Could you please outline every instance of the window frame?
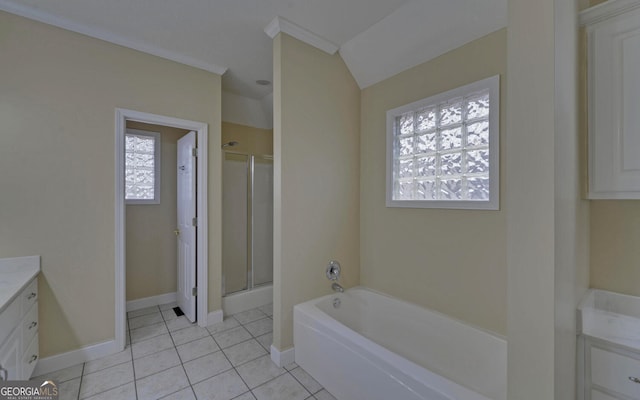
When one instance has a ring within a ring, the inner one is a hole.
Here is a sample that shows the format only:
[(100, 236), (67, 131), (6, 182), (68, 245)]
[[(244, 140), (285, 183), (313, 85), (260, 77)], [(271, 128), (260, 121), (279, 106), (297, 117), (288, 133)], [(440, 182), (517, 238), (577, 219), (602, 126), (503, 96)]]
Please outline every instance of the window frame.
[[(413, 102), (387, 111), (386, 120), (387, 125), (386, 158), (386, 207), (393, 208), (397, 207), (404, 208), (429, 208), (483, 210), (499, 210), (500, 186), (499, 152), (500, 120), (499, 116), (500, 106), (500, 74)], [(489, 120), (489, 200), (393, 200), (393, 193), (394, 175), (393, 177), (394, 155), (395, 123), (396, 117), (411, 111), (438, 105), (459, 97), (463, 97), (482, 90), (489, 90)]]
[(126, 196), (126, 144), (124, 151), (124, 183), (125, 187), (124, 191), (125, 197), (125, 205), (160, 205), (161, 189), (161, 134), (158, 132), (146, 131), (127, 128), (125, 131), (125, 138), (124, 136), (125, 143), (127, 135), (144, 136), (150, 137), (154, 139), (154, 199), (127, 199)]

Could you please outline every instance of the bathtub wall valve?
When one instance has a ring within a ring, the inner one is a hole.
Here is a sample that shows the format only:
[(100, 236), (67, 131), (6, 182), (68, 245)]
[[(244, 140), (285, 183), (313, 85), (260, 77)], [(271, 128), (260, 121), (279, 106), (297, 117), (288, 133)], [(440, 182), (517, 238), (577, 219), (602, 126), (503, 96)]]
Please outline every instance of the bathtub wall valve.
[(326, 274), (327, 278), (331, 281), (336, 281), (339, 279), (340, 275), (341, 268), (339, 263), (334, 260), (329, 262), (329, 264), (326, 269)]

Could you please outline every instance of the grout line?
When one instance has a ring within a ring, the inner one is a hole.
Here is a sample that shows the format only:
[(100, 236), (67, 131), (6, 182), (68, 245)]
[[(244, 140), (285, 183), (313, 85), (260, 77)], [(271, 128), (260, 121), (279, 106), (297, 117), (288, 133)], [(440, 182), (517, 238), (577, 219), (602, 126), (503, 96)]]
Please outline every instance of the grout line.
[(82, 368), (81, 374), (80, 377), (80, 382), (78, 388), (77, 400), (81, 399), (80, 398), (80, 395), (81, 391), (83, 378), (84, 374), (84, 370), (85, 366), (86, 363), (83, 363)]
[[(183, 362), (178, 351), (177, 352), (177, 347), (172, 335), (171, 336), (171, 331), (169, 331), (169, 336), (173, 344), (173, 348), (176, 353), (178, 357), (178, 359), (185, 375), (188, 385), (191, 390), (196, 398), (197, 398), (194, 388), (193, 390), (193, 385), (190, 380)], [(166, 326), (166, 321), (164, 316), (161, 311), (161, 315), (163, 320)], [(173, 393), (183, 390), (186, 388), (182, 388), (177, 391)], [(166, 397), (172, 393), (171, 393), (162, 397)], [(167, 331), (168, 329), (168, 324), (167, 326)]]

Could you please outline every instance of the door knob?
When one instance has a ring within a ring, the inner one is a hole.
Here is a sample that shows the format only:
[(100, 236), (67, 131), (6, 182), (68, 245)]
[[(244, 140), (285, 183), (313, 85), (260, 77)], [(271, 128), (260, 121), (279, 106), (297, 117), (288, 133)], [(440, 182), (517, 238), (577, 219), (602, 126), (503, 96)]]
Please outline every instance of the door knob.
[(176, 236), (178, 236), (180, 234), (180, 230), (178, 229), (177, 229), (173, 231)]

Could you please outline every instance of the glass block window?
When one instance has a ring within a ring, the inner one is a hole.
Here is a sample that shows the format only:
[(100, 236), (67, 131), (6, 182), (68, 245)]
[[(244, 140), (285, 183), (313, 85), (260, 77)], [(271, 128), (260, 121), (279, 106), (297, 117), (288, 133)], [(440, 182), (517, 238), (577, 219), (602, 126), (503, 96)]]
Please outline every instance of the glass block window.
[(493, 209), (499, 209), (499, 75), (391, 110), (387, 112), (387, 207)]
[(160, 204), (160, 134), (155, 132), (140, 131), (128, 129), (125, 136), (125, 201), (129, 204)]

